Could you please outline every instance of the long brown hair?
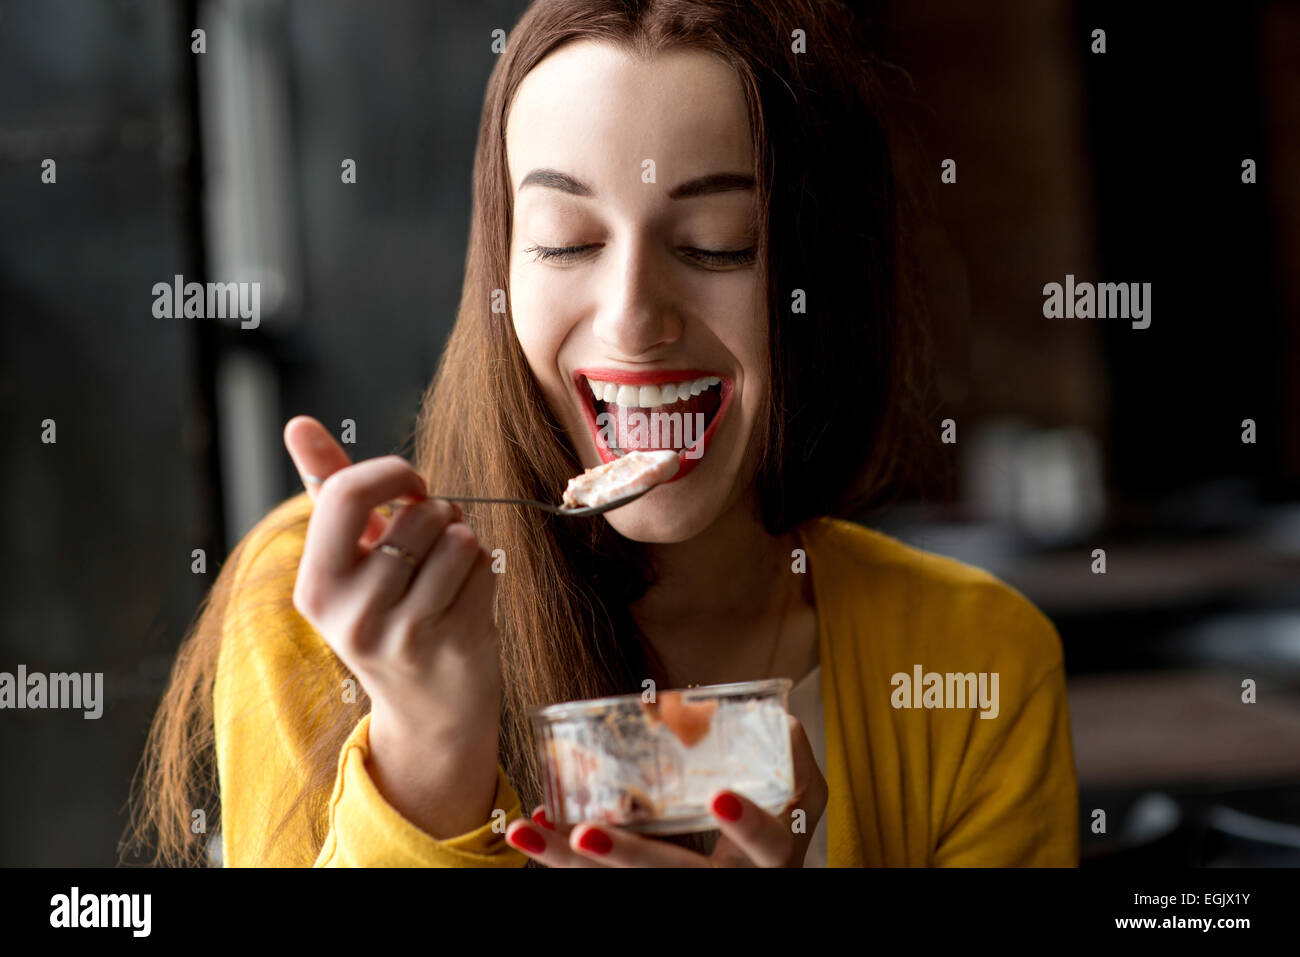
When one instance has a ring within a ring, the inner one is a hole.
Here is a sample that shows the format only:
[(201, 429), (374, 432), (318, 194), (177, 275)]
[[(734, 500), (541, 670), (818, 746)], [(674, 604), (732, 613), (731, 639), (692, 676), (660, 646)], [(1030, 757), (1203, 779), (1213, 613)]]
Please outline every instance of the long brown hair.
[[(473, 172), (473, 210), (465, 277), (457, 320), (415, 425), (415, 463), (431, 487), (447, 494), (489, 494), (549, 500), (582, 465), (539, 389), (514, 334), (511, 316), (492, 312), (493, 290), (508, 290), (512, 197), (505, 157), (505, 119), (522, 78), (546, 55), (571, 40), (600, 40), (643, 56), (679, 46), (711, 52), (735, 68), (748, 103), (760, 215), (759, 256), (767, 282), (771, 413), (760, 419), (757, 487), (761, 521), (776, 536), (815, 516), (852, 514), (887, 490), (916, 437), (919, 312), (902, 232), (900, 193), (887, 128), (881, 80), (842, 4), (801, 0), (536, 0), (513, 30), (487, 85)], [(542, 801), (541, 778), (526, 711), (530, 705), (638, 691), (647, 676), (666, 688), (674, 683), (632, 622), (627, 606), (653, 584), (654, 572), (641, 547), (602, 523), (553, 523), (527, 509), (466, 509), (483, 545), (506, 554), (507, 572), (499, 577), (495, 612), (501, 632), (504, 688), (499, 758), (526, 811)], [(202, 853), (188, 827), (192, 807), (213, 808), (217, 796), (211, 694), (234, 567), (245, 542), (228, 559), (181, 650), (152, 728), (137, 784), (132, 846), (151, 845), (161, 863), (198, 862)], [(308, 815), (315, 844), (300, 855), (308, 864), (325, 839), (323, 806), (336, 774), (338, 753), (357, 715), (333, 712), (322, 721), (289, 815)], [(289, 585), (265, 620), (294, 615)], [(807, 311), (792, 312), (794, 290), (803, 290)]]

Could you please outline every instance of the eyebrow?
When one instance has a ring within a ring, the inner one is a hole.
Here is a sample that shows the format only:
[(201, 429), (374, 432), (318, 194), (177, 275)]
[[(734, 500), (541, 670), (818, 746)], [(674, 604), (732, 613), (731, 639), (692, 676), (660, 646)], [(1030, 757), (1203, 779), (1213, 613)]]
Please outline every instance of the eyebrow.
[[(712, 174), (686, 181), (672, 188), (668, 193), (668, 197), (673, 200), (694, 197), (735, 190), (752, 190), (755, 186), (755, 179), (747, 174), (725, 172)], [(542, 168), (533, 170), (521, 181), (518, 192), (528, 186), (533, 185), (554, 189), (579, 197), (592, 197), (596, 194), (590, 187), (570, 175), (553, 169)]]

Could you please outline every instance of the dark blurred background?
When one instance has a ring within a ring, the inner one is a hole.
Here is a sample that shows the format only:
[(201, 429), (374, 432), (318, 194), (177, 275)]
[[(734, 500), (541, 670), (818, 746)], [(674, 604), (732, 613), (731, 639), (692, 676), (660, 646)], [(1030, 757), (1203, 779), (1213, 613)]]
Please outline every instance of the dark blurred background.
[[(854, 3), (907, 117), (900, 152), (926, 214), (914, 228), (936, 353), (934, 440), (923, 485), (865, 521), (919, 545), (987, 567), (1027, 594), (1060, 628), (1068, 664), (1085, 864), (1300, 864), (1300, 187), (1300, 4), (1236, 3), (1166, 14), (1116, 2)], [(0, 711), (0, 865), (113, 865), (132, 773), (175, 650), (230, 546), (297, 482), (278, 438), (284, 420), (303, 411), (336, 428), (355, 421), (355, 458), (402, 450), (459, 302), (474, 144), (495, 30), (510, 31), (524, 2), (241, 0), (175, 3), (118, 0), (0, 1), (0, 418), (7, 464), (0, 476), (7, 544), (0, 556), (0, 670), (105, 672), (105, 713), (94, 722), (73, 711)], [(260, 280), (262, 324), (153, 317), (153, 285), (181, 274), (191, 281)], [(1152, 326), (1138, 331), (1121, 319), (1044, 319), (1042, 286), (1076, 281), (1152, 283)], [(955, 420), (957, 443), (939, 442), (942, 418)], [(1257, 703), (1241, 703), (1243, 679), (1258, 683)], [(943, 160), (956, 160), (956, 183), (939, 182)], [(56, 160), (57, 182), (41, 183), (43, 159)], [(343, 160), (356, 160), (356, 184), (341, 183)], [(41, 442), (44, 419), (56, 421), (57, 443)], [(191, 53), (195, 27), (205, 30), (206, 53)], [(1257, 183), (1242, 183), (1243, 160), (1255, 161)], [(1106, 53), (1092, 53), (1094, 29), (1105, 29)], [(1094, 549), (1105, 549), (1106, 574), (1094, 574)], [(193, 549), (205, 550), (206, 572), (193, 572)], [(1244, 418), (1255, 421), (1255, 443), (1242, 442)]]

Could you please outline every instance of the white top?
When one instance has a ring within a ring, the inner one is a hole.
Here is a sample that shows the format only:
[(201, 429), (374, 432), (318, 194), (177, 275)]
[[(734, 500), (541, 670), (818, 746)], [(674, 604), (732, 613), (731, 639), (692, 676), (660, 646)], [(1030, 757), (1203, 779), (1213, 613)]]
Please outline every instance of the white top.
[[(825, 739), (820, 674), (820, 663), (789, 691), (788, 704), (789, 711), (800, 721), (811, 743), (818, 768), (825, 776)], [(817, 824), (804, 861), (804, 867), (827, 867), (826, 816), (824, 812)]]

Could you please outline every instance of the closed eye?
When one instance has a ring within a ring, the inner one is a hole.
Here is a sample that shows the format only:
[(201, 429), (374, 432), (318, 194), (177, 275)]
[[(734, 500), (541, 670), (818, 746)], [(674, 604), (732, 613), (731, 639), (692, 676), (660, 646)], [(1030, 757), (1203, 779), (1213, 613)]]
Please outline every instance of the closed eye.
[[(756, 247), (752, 246), (742, 250), (708, 250), (692, 247), (679, 247), (679, 252), (685, 257), (708, 267), (719, 267), (748, 265), (754, 262), (756, 254)], [(525, 248), (522, 252), (535, 254), (534, 261), (557, 261), (564, 262), (573, 261), (589, 251), (598, 248), (599, 244), (561, 247), (547, 247), (536, 245)]]
[(724, 250), (720, 251), (699, 249), (688, 247), (682, 247), (679, 251), (689, 258), (697, 260), (708, 266), (735, 266), (748, 265), (754, 262), (756, 254), (756, 247), (751, 247), (739, 250)]
[(536, 245), (524, 248), (523, 253), (536, 253), (534, 261), (545, 261), (552, 260), (569, 261), (579, 256), (587, 250), (595, 248), (594, 245), (563, 247), (545, 247)]

